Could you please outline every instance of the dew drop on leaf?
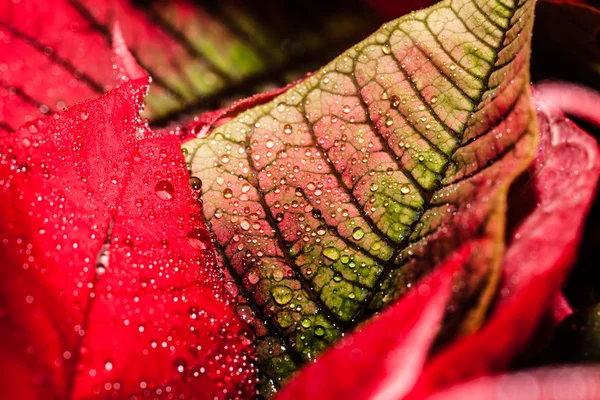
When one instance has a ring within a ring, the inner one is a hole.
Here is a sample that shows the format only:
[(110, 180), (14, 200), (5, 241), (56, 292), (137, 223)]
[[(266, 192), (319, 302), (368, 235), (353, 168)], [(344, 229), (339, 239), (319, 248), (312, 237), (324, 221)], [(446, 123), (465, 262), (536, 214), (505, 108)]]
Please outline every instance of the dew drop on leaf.
[(334, 247), (326, 247), (323, 251), (323, 255), (327, 258), (333, 261), (335, 261), (339, 259), (340, 255), (339, 250)]
[(274, 300), (277, 304), (281, 305), (285, 305), (290, 302), (293, 296), (291, 289), (286, 286), (279, 285), (272, 288), (271, 293)]
[(240, 318), (244, 321), (249, 324), (253, 321), (254, 317), (254, 314), (252, 310), (249, 305), (245, 304), (241, 304), (243, 305), (238, 305), (235, 309), (236, 312)]
[(240, 228), (241, 226), (242, 230), (246, 231), (250, 229), (250, 223), (246, 220), (242, 220), (240, 223)]
[(355, 227), (352, 233), (353, 240), (359, 240), (363, 238), (364, 236), (364, 231), (359, 227)]
[(202, 180), (197, 177), (194, 176), (189, 179), (189, 181), (190, 185), (194, 191), (200, 191), (202, 188)]
[(402, 194), (406, 194), (410, 193), (410, 186), (407, 184), (402, 184), (400, 187), (400, 191)]
[(248, 279), (249, 283), (253, 285), (257, 284), (260, 279), (260, 277), (259, 272), (253, 269), (248, 274)]
[(324, 335), (326, 331), (324, 327), (320, 325), (317, 325), (314, 330), (315, 335), (319, 337), (325, 336)]
[(291, 125), (289, 124), (285, 124), (283, 130), (285, 134), (291, 134), (293, 130)]
[(174, 188), (172, 184), (170, 182), (166, 181), (160, 181), (156, 184), (155, 188), (155, 192), (156, 194), (160, 199), (169, 201), (173, 199), (174, 195)]

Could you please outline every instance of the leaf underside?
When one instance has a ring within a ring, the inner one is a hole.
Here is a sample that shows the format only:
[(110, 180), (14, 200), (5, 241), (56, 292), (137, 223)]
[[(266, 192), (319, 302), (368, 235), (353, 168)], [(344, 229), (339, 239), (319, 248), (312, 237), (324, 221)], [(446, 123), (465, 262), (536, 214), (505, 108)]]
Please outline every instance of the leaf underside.
[(260, 369), (274, 391), (291, 372), (314, 357), (349, 329), (404, 293), (411, 284), (462, 245), (476, 239), (485, 239), (468, 263), (470, 274), (459, 295), (461, 304), (472, 304), (466, 327), (478, 324), (497, 282), (502, 257), (507, 188), (530, 163), (537, 139), (537, 130), (529, 88), (529, 54), (534, 1), (448, 0), (382, 26), (377, 32), (271, 102), (243, 112), (208, 135), (185, 143), (184, 149), (192, 174), (203, 182), (203, 210), (239, 302), (237, 313), (254, 328)]

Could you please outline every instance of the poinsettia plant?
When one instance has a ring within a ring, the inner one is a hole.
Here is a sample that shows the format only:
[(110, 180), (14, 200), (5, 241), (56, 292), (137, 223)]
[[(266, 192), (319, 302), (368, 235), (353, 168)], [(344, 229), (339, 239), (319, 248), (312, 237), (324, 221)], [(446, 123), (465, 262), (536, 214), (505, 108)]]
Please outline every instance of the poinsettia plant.
[[(600, 155), (597, 140), (563, 114), (574, 115), (590, 129), (600, 124), (600, 94), (582, 86), (554, 83), (531, 86), (530, 69), (543, 76), (542, 62), (531, 55), (536, 1), (444, 0), (440, 2), (381, 2), (323, 5), (316, 23), (299, 26), (261, 23), (276, 15), (280, 2), (267, 2), (258, 8), (233, 1), (210, 5), (153, 2), (57, 0), (49, 2), (4, 2), (0, 10), (0, 391), (6, 399), (103, 398), (457, 399), (461, 398), (600, 399), (600, 365), (552, 365), (543, 358), (557, 324), (574, 311), (561, 291), (575, 263), (600, 172)], [(586, 15), (586, 21), (600, 21), (596, 10), (586, 5), (548, 4), (541, 15)], [(297, 73), (311, 56), (324, 65), (311, 74)], [(576, 60), (594, 78), (592, 58), (587, 54)], [(317, 59), (328, 51), (329, 42), (341, 53), (331, 61)], [(345, 51), (346, 45), (372, 28), (374, 33)], [(390, 20), (377, 29), (370, 25), (378, 15)], [(279, 28), (288, 35), (280, 47), (275, 46)]]

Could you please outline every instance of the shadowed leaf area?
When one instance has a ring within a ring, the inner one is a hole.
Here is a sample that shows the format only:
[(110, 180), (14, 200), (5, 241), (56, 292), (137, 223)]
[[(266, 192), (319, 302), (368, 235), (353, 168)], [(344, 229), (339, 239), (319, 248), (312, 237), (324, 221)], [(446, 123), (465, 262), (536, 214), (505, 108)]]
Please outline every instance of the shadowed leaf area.
[[(1, 2), (0, 11), (0, 131), (12, 131), (26, 122), (54, 111), (61, 111), (68, 105), (94, 98), (116, 86), (112, 70), (111, 29), (116, 21), (120, 22), (126, 42), (136, 60), (153, 78), (144, 115), (155, 125), (163, 125), (202, 111), (223, 107), (231, 101), (273, 87), (280, 86), (329, 60), (345, 48), (375, 30), (379, 20), (370, 9), (359, 1), (287, 1), (283, 4), (277, 1), (148, 1), (111, 0), (102, 2), (83, 0), (53, 0), (45, 2)], [(312, 15), (307, 20), (301, 16)], [(317, 7), (320, 13), (312, 12)]]
[(454, 298), (449, 326), (461, 318), (460, 330), (469, 331), (480, 324), (496, 287), (504, 249), (506, 196), (510, 184), (530, 164), (537, 141), (537, 127), (529, 92), (529, 60), (534, 1), (449, 0), (383, 25), (378, 31), (272, 101), (241, 113), (233, 112), (210, 128), (208, 134), (183, 144), (194, 185), (202, 185), (203, 212), (211, 228), (224, 268), (229, 276), (228, 286), (238, 299), (237, 313), (254, 328), (263, 394), (274, 390), (299, 366), (311, 360), (348, 330), (403, 294), (414, 282), (461, 246), (476, 240), (481, 242), (466, 263), (469, 273)]

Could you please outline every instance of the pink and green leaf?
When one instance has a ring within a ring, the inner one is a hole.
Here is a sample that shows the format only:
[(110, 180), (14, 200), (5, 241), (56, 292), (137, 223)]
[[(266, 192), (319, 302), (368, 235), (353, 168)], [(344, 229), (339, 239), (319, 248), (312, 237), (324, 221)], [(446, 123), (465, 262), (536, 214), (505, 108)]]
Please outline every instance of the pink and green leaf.
[(254, 325), (257, 336), (257, 352), (263, 373), (279, 384), (280, 379), (321, 352), (345, 332), (403, 294), (413, 283), (462, 246), (476, 240), (482, 243), (468, 262), (471, 273), (454, 301), (460, 315), (469, 314), (462, 328), (468, 331), (479, 324), (498, 284), (504, 249), (507, 192), (514, 180), (531, 162), (537, 141), (537, 126), (530, 96), (528, 70), (534, 1), (499, 2), (452, 0), (393, 21), (272, 101), (235, 115), (232, 119), (208, 130), (208, 135), (183, 144), (192, 174), (202, 181), (204, 212), (240, 303), (239, 312)]

